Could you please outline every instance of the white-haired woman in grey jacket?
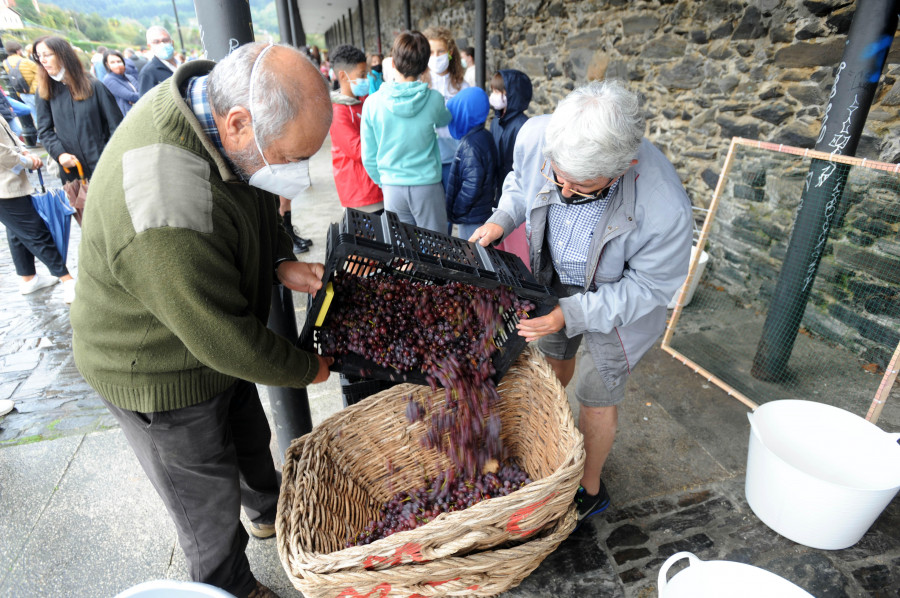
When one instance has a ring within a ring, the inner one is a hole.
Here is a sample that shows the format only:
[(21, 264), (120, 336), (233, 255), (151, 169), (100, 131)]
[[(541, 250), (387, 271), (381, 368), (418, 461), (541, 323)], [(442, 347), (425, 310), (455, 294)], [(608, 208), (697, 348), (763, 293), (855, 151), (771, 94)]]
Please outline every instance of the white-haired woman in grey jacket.
[(624, 399), (627, 376), (664, 330), (667, 303), (686, 278), (689, 263), (692, 225), (690, 203), (674, 167), (652, 143), (643, 137), (644, 125), (639, 96), (613, 80), (579, 87), (562, 100), (552, 115), (532, 118), (520, 130), (515, 147), (513, 171), (506, 177), (498, 207), (486, 224), (475, 231), (471, 239), (486, 245), (509, 234), (525, 221), (532, 270), (540, 283), (553, 287), (560, 297), (558, 306), (546, 316), (519, 322), (519, 334), (537, 342), (564, 386), (575, 375), (575, 354), (584, 336), (590, 360), (579, 368), (574, 393), (580, 404), (579, 427), (585, 438), (586, 461), (580, 488), (575, 498), (581, 520), (606, 509), (610, 498), (600, 476), (613, 444), (617, 425), (617, 405)]

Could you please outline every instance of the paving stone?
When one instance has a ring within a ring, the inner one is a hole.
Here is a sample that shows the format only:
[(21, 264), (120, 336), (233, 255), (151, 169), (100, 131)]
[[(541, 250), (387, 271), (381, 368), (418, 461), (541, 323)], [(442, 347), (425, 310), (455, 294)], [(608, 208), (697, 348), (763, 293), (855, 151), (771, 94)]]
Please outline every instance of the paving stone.
[(817, 598), (849, 598), (850, 578), (835, 567), (834, 563), (822, 552), (807, 549), (800, 552), (790, 552), (781, 555), (759, 566), (788, 580), (802, 588)]
[(637, 526), (632, 524), (626, 524), (617, 528), (607, 537), (606, 542), (607, 547), (611, 549), (621, 546), (638, 546), (644, 544), (649, 540), (649, 536)]
[(660, 557), (667, 558), (673, 554), (684, 551), (690, 552), (700, 557), (706, 554), (714, 546), (714, 542), (704, 533), (699, 533), (688, 537), (660, 545), (657, 552)]
[(626, 584), (633, 583), (645, 578), (644, 573), (640, 570), (636, 568), (633, 568), (619, 574), (620, 579)]
[(852, 572), (853, 576), (857, 579), (865, 590), (875, 593), (885, 590), (894, 584), (894, 575), (888, 566), (880, 564), (857, 569)]
[(617, 508), (611, 507), (609, 511), (605, 514), (608, 522), (614, 523), (628, 519), (638, 519), (649, 515), (667, 512), (673, 510), (674, 506), (673, 502), (665, 500), (653, 500), (642, 502), (638, 504), (621, 508)]
[(643, 547), (639, 548), (632, 548), (620, 551), (614, 554), (613, 557), (617, 564), (621, 565), (627, 562), (642, 559), (651, 556), (651, 552), (646, 548)]
[(712, 494), (711, 490), (705, 490), (700, 492), (690, 493), (679, 498), (677, 505), (680, 507), (685, 507), (701, 503), (709, 499)]
[(726, 498), (717, 498), (706, 503), (668, 515), (647, 526), (648, 531), (659, 531), (679, 535), (692, 528), (701, 528), (709, 524), (724, 510), (734, 510), (733, 506)]

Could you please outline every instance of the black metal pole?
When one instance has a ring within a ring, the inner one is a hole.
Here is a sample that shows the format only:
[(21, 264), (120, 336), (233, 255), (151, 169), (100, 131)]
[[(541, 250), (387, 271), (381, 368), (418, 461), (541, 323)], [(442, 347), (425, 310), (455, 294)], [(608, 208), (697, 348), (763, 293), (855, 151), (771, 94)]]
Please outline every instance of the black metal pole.
[(296, 47), (307, 46), (306, 37), (299, 9), (299, 0), (287, 0), (289, 9), (291, 14), (291, 21), (293, 44)]
[(359, 48), (364, 52), (365, 52), (366, 45), (365, 40), (365, 23), (362, 0), (358, 0), (358, 10), (360, 26), (361, 40)]
[[(784, 262), (768, 312), (751, 371), (755, 378), (771, 381), (778, 380), (787, 366), (834, 218), (838, 214), (849, 167), (825, 160), (812, 160)], [(839, 155), (854, 155), (898, 24), (898, 0), (859, 0), (848, 34), (846, 46), (840, 63), (815, 149)]]
[[(272, 387), (268, 387), (271, 411), (275, 425), (280, 454), (283, 456), (293, 440), (312, 431), (312, 421), (306, 389)], [(273, 287), (268, 325), (271, 330), (292, 342), (296, 342), (298, 335), (291, 289), (279, 284)]]
[(176, 27), (177, 31), (182, 52), (183, 53), (185, 52), (185, 48), (181, 31), (177, 8), (174, 0), (172, 0), (172, 4), (176, 23)]
[(353, 29), (352, 9), (348, 8), (347, 12), (348, 14), (348, 19), (350, 38), (350, 44), (355, 46), (355, 37)]
[(404, 0), (403, 4), (404, 8), (405, 22), (407, 30), (412, 30), (412, 24), (411, 11), (410, 0)]
[(381, 54), (383, 53), (382, 44), (381, 28), (380, 17), (380, 4), (379, 0), (374, 0), (374, 11), (375, 21), (376, 39), (376, 43), (377, 53)]
[(281, 43), (288, 45), (293, 45), (292, 33), (290, 26), (290, 17), (288, 11), (287, 0), (275, 0), (276, 4), (276, 10), (281, 40)]
[(201, 37), (205, 53), (208, 58), (215, 61), (222, 59), (239, 46), (254, 41), (249, 3), (245, 0), (193, 0), (200, 30), (204, 33)]
[[(194, 0), (198, 23), (203, 34), (204, 49), (211, 60), (220, 60), (240, 45), (254, 41), (248, 0)], [(293, 439), (309, 432), (312, 426), (307, 394), (305, 389), (269, 387), (268, 392), (279, 445), (282, 456)], [(297, 338), (296, 318), (291, 291), (279, 284), (272, 288), (271, 303), (268, 325), (275, 332), (294, 342)]]
[(486, 44), (487, 13), (486, 6), (486, 0), (475, 0), (475, 28), (474, 33), (475, 41), (474, 45), (476, 54), (475, 59), (476, 86), (483, 88), (485, 84)]
[(342, 27), (343, 43), (349, 43), (349, 38), (347, 26), (347, 20), (345, 14), (341, 19)]

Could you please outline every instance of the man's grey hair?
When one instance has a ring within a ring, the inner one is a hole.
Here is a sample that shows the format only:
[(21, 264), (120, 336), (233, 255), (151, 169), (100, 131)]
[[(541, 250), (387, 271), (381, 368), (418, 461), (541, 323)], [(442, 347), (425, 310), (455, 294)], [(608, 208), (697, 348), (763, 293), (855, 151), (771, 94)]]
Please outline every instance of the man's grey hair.
[(615, 178), (626, 171), (635, 157), (642, 140), (645, 126), (639, 95), (629, 90), (618, 80), (607, 80), (599, 82), (592, 82), (574, 90), (558, 104), (546, 129), (543, 153), (559, 171), (576, 182), (591, 180), (599, 178)]
[[(302, 111), (309, 109), (315, 113), (322, 112), (322, 119), (330, 122), (332, 112), (330, 106), (312, 106), (308, 99), (310, 90), (304, 90), (295, 77), (285, 75), (276, 68), (279, 60), (273, 59), (271, 51), (262, 58), (254, 74), (253, 106), (250, 105), (250, 76), (255, 60), (268, 44), (258, 42), (243, 45), (216, 64), (209, 77), (208, 88), (210, 105), (215, 115), (224, 116), (236, 105), (249, 109), (254, 120), (254, 131), (260, 146), (265, 149), (282, 134), (286, 126)], [(291, 46), (276, 44), (289, 50), (309, 61), (308, 57)], [(327, 88), (324, 79), (320, 79), (324, 91), (324, 98), (328, 98)]]
[(163, 33), (170, 35), (167, 29), (161, 26), (155, 25), (148, 28), (146, 32), (146, 39), (149, 46), (150, 40), (157, 35)]

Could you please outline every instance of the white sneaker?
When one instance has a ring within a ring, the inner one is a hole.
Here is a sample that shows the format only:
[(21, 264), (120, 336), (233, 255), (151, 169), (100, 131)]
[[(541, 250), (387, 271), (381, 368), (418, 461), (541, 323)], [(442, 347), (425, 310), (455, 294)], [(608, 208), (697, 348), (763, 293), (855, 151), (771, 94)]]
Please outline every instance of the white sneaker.
[(74, 301), (75, 297), (75, 292), (76, 280), (74, 278), (64, 281), (62, 281), (60, 285), (62, 289), (63, 293), (63, 299), (66, 304), (70, 304)]
[(13, 410), (15, 403), (11, 400), (3, 399), (5, 400), (0, 400), (0, 416), (3, 416), (9, 413)]
[(41, 289), (57, 284), (60, 280), (55, 277), (36, 274), (30, 281), (19, 281), (19, 289), (21, 294), (25, 295), (33, 293)]

